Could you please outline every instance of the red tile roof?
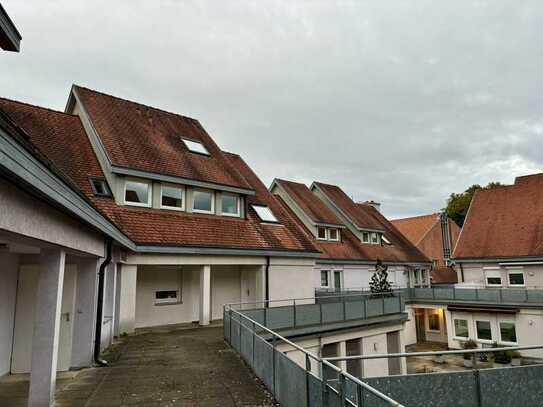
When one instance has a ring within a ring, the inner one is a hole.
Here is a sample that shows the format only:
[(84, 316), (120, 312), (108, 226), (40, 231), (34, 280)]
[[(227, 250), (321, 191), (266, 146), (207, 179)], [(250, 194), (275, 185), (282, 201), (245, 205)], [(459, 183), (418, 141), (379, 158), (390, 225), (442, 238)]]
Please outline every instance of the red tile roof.
[(543, 174), (535, 174), (530, 176), (518, 177), (513, 185), (478, 191), (474, 194), (464, 225), (454, 252), (454, 257), (459, 259), (466, 258), (485, 258), (508, 257), (543, 256)]
[(382, 226), (379, 220), (374, 216), (374, 212), (366, 209), (370, 207), (367, 205), (358, 205), (348, 196), (345, 193), (341, 188), (335, 185), (326, 184), (318, 182), (312, 184), (316, 186), (325, 193), (328, 198), (360, 229), (373, 229), (380, 230)]
[(431, 214), (407, 218), (391, 220), (392, 224), (398, 228), (402, 234), (408, 238), (413, 244), (417, 245), (422, 239), (436, 223), (439, 223), (439, 214), (435, 213)]
[(290, 216), (267, 190), (258, 178), (239, 156), (219, 151), (225, 162), (225, 168), (232, 168), (249, 188), (255, 189), (257, 195), (249, 197), (250, 202), (257, 202), (269, 206), (281, 224), (277, 225), (262, 224), (252, 209), (248, 211), (248, 219), (231, 218), (209, 215), (124, 206), (117, 205), (113, 199), (94, 196), (88, 179), (89, 176), (102, 177), (103, 173), (78, 116), (68, 114), (5, 99), (0, 99), (0, 108), (16, 125), (24, 130), (29, 137), (28, 141), (57, 166), (77, 187), (79, 191), (106, 217), (134, 242), (139, 245), (179, 246), (288, 251), (317, 252), (318, 250)]
[[(113, 165), (123, 167), (236, 187), (250, 189), (250, 187), (240, 174), (230, 165), (217, 145), (197, 120), (74, 85), (73, 89), (82, 103), (100, 138)], [(210, 156), (190, 152), (180, 138), (182, 137), (201, 142), (209, 152)]]
[(342, 225), (341, 221), (336, 216), (321, 200), (317, 198), (313, 192), (304, 184), (295, 182), (278, 179), (274, 181), (284, 188), (288, 194), (296, 203), (301, 210), (315, 223), (322, 223), (336, 225)]
[[(332, 260), (345, 261), (368, 261), (372, 262), (378, 259), (388, 262), (407, 263), (412, 263), (429, 262), (429, 260), (419, 251), (381, 214), (374, 208), (366, 204), (356, 204), (365, 206), (362, 210), (370, 213), (372, 217), (379, 222), (379, 229), (383, 230), (387, 238), (391, 241), (392, 245), (378, 245), (362, 244), (358, 238), (347, 228), (341, 229), (341, 241), (337, 242), (317, 240), (314, 236), (288, 206), (284, 200), (277, 195), (276, 198), (298, 223), (299, 228), (304, 230), (306, 234), (319, 249), (322, 253), (321, 258)], [(319, 201), (321, 200), (313, 194), (314, 200)]]

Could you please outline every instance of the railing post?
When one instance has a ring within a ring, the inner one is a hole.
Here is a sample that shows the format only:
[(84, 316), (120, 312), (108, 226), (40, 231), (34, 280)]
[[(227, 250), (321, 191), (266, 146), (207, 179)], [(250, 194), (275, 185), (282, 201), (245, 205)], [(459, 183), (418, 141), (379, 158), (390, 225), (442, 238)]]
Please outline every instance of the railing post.
[(322, 306), (322, 302), (320, 302), (319, 305), (319, 319), (321, 325), (323, 322), (323, 317)]
[(363, 386), (357, 383), (357, 395), (358, 407), (363, 407), (364, 405), (364, 403)]
[(232, 344), (232, 313), (230, 308), (229, 310), (229, 342), (231, 346)]
[(310, 359), (308, 354), (306, 352), (305, 357), (306, 377), (306, 407), (310, 407), (310, 380), (311, 364)]
[(343, 372), (339, 372), (338, 376), (339, 382), (339, 387), (340, 405), (341, 407), (345, 407), (346, 406), (345, 399), (345, 377), (343, 376)]
[(275, 334), (273, 334), (272, 339), (273, 350), (272, 367), (273, 381), (272, 379), (273, 387), (273, 393), (277, 398), (276, 389), (276, 343), (276, 339), (277, 339)]
[(294, 327), (296, 327), (296, 321), (297, 317), (296, 308), (296, 299), (294, 299), (293, 302), (293, 315)]
[(255, 366), (255, 338), (256, 334), (255, 329), (255, 324), (253, 321), (252, 344), (252, 367), (254, 370)]
[(321, 364), (322, 387), (322, 406), (324, 407), (328, 406), (329, 402), (328, 397), (328, 392), (326, 374), (326, 367), (325, 363), (321, 360), (320, 364)]

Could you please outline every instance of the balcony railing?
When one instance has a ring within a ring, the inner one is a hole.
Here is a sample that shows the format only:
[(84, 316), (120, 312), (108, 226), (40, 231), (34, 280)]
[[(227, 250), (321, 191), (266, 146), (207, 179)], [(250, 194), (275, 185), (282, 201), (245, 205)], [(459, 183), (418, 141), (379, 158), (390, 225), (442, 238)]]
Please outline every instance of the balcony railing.
[[(404, 407), (402, 405), (383, 393), (331, 363), (304, 349), (246, 315), (247, 311), (238, 312), (229, 306), (225, 306), (223, 313), (225, 339), (233, 347), (252, 369), (283, 407), (303, 407), (350, 406), (354, 407), (371, 406), (381, 407), (388, 406)], [(304, 368), (299, 365), (276, 348), (279, 342), (285, 343), (301, 353), (304, 361)], [(347, 389), (353, 393), (348, 396)]]
[[(535, 305), (539, 304), (543, 306), (543, 290), (537, 289), (505, 288), (507, 289), (493, 288), (409, 288), (403, 290), (406, 298), (411, 301), (416, 300), (425, 300), (455, 302), (469, 302), (510, 305), (524, 305), (528, 304)], [(349, 291), (344, 294), (348, 295)]]

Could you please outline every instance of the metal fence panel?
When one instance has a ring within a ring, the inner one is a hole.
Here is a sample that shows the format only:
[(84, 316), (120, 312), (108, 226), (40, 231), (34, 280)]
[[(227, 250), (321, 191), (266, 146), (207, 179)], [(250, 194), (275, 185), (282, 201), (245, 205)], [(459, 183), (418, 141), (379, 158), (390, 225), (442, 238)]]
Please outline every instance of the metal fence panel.
[(523, 303), (527, 301), (527, 294), (528, 296), (527, 290), (511, 289), (504, 289), (506, 290), (501, 290), (501, 297), (503, 302), (510, 302), (517, 303), (521, 302)]
[(304, 305), (296, 305), (296, 326), (300, 326), (318, 324), (320, 323), (320, 304), (306, 304)]
[(241, 324), (241, 340), (240, 344), (242, 357), (252, 366), (253, 354), (253, 332), (252, 328), (251, 328), (246, 325), (251, 323), (245, 320)]
[(259, 336), (256, 336), (254, 346), (255, 353), (254, 354), (254, 363), (253, 367), (256, 374), (263, 382), (269, 390), (273, 392), (273, 379), (274, 375), (273, 368), (273, 355), (274, 351), (273, 346)]
[(230, 320), (231, 330), (230, 329), (231, 335), (230, 344), (236, 351), (240, 352), (240, 330), (239, 315), (233, 314)]
[[(470, 407), (477, 406), (477, 388), (474, 374), (470, 371), (465, 372), (420, 374), (401, 376), (394, 376), (364, 379), (365, 382), (407, 407), (416, 407), (420, 406), (431, 407)], [(378, 407), (385, 406), (384, 402), (368, 392), (364, 392), (364, 407)]]
[(238, 311), (247, 317), (265, 326), (265, 310), (266, 309), (263, 308), (259, 309), (248, 310)]
[(486, 369), (480, 371), (480, 382), (482, 393), (482, 407), (498, 406), (503, 407), (515, 407), (517, 406), (530, 407), (542, 406), (543, 402), (543, 366), (524, 366), (501, 369)]
[(527, 290), (527, 295), (529, 303), (530, 302), (538, 302), (543, 303), (543, 290), (537, 290), (533, 289), (535, 290)]
[(356, 319), (363, 319), (366, 317), (365, 310), (365, 302), (363, 301), (359, 301), (357, 302), (349, 302), (345, 303), (345, 316), (347, 320)]
[(380, 298), (375, 298), (373, 299), (368, 299), (366, 302), (366, 316), (369, 317), (379, 316), (383, 314), (384, 311), (383, 306), (383, 300)]
[(306, 393), (306, 374), (305, 369), (303, 369), (285, 355), (277, 351), (275, 353), (275, 386), (276, 384), (275, 394), (276, 398), (283, 407), (303, 407), (307, 406)]
[(454, 289), (452, 288), (437, 288), (439, 289), (434, 289), (434, 297), (435, 299), (446, 300), (450, 300), (454, 299)]
[(230, 325), (231, 311), (225, 311), (223, 314), (223, 322), (224, 338), (230, 343), (231, 340), (230, 335)]
[(459, 300), (472, 301), (476, 300), (476, 290), (474, 289), (456, 289), (456, 299)]
[(500, 290), (498, 289), (479, 289), (475, 290), (477, 291), (478, 300), (481, 301), (496, 302), (500, 302)]
[(322, 395), (323, 390), (322, 381), (318, 378), (313, 375), (314, 374), (309, 374), (308, 379), (309, 391), (308, 389), (309, 401), (309, 407), (323, 407), (323, 393)]
[(322, 304), (322, 319), (323, 323), (340, 321), (344, 319), (343, 309), (344, 311), (344, 304), (341, 302), (338, 303)]
[(270, 329), (277, 329), (286, 328), (294, 326), (294, 310), (293, 306), (287, 306), (283, 307), (274, 307), (266, 309), (266, 326)]
[(383, 312), (386, 314), (398, 313), (401, 312), (401, 306), (400, 301), (398, 297), (385, 297), (383, 301), (384, 303), (384, 308)]
[(426, 299), (432, 299), (433, 297), (433, 290), (430, 288), (415, 288), (413, 289), (415, 298)]

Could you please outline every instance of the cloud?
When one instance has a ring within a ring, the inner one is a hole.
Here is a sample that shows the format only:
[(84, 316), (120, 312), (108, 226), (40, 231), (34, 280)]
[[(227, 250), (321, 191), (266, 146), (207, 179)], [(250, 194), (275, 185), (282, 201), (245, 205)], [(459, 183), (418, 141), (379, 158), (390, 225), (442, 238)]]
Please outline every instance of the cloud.
[(353, 2), (238, 1), (232, 2), (200, 1), (44, 2), (11, 0), (3, 3), (23, 35), (22, 54), (1, 54), (0, 81), (3, 96), (62, 109), (72, 82), (198, 118), (224, 149), (242, 154), (267, 184), (276, 176), (308, 182), (315, 180), (337, 183), (358, 200), (373, 199), (382, 202), (385, 213), (391, 217), (421, 214), (442, 208), (449, 193), (492, 181), (513, 182), (514, 176), (541, 170), (542, 99), (538, 90), (543, 63), (541, 47), (543, 3), (533, 0), (520, 3), (506, 0), (439, 2), (424, 0), (415, 2), (381, 1)]

